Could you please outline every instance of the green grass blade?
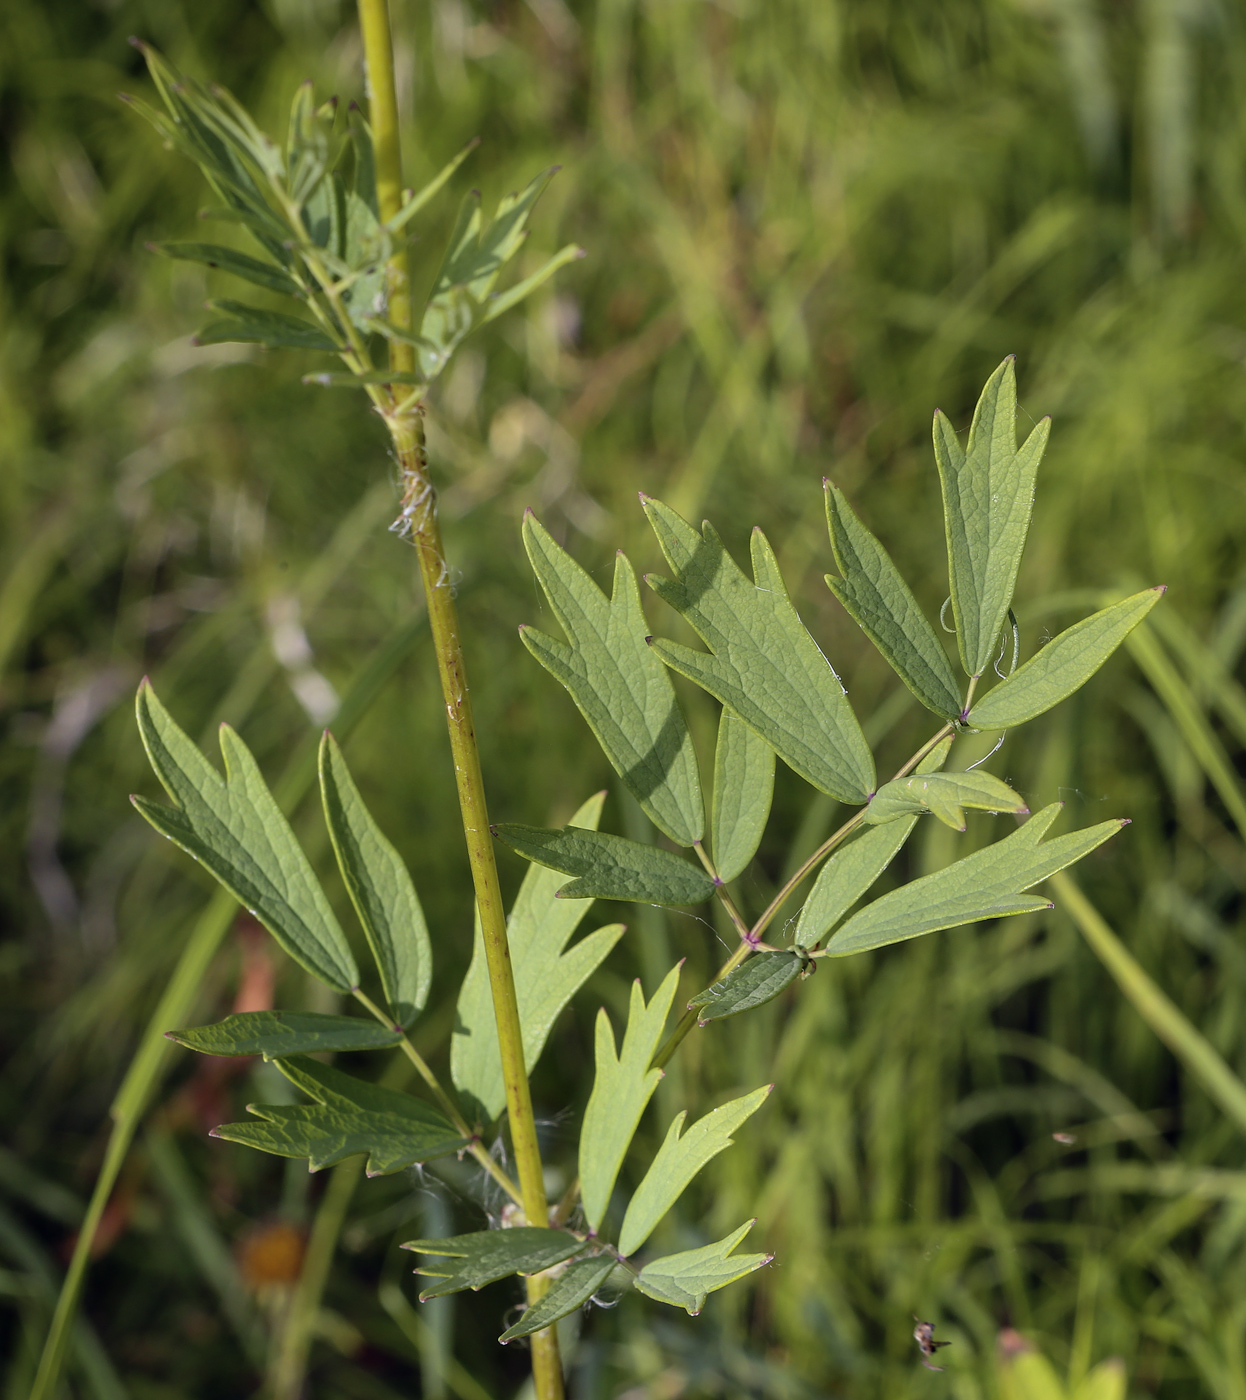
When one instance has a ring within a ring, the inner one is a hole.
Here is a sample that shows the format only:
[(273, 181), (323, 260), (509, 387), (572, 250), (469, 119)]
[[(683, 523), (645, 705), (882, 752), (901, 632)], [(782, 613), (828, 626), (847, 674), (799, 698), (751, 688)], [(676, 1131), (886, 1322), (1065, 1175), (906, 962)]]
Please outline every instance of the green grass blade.
[(202, 864), (265, 925), (290, 956), (335, 990), (346, 992), (358, 984), (358, 972), (349, 945), (294, 834), (267, 787), (250, 752), (229, 726), (221, 725), (220, 740), (227, 775), (224, 781), (162, 706), (146, 680), (138, 691), (137, 712), (142, 740), (156, 774), (177, 806), (169, 809), (135, 796), (131, 801), (155, 828)]
[(841, 491), (828, 481), (824, 483), (827, 519), (833, 553), (842, 578), (825, 577), (828, 586), (913, 694), (924, 705), (945, 720), (958, 718), (962, 708), (961, 693), (944, 647), (885, 549), (873, 534), (863, 526)]
[(368, 811), (335, 740), (327, 731), (322, 740), (319, 757), (320, 785), (325, 816), (340, 871), (379, 970), (386, 999), (398, 1025), (408, 1026), (425, 1006), (432, 977), (432, 952), (423, 910), (406, 865)]
[(526, 1310), (518, 1321), (498, 1338), (503, 1344), (541, 1330), (582, 1307), (603, 1285), (618, 1266), (612, 1255), (605, 1254), (572, 1262), (537, 1303)]
[(666, 670), (647, 645), (648, 630), (632, 568), (621, 552), (616, 558), (612, 597), (608, 600), (596, 583), (549, 535), (529, 511), (523, 521), (523, 544), (552, 611), (571, 642), (564, 644), (528, 626), (520, 634), (529, 651), (570, 693), (610, 762), (656, 826), (675, 842), (687, 846), (703, 838), (704, 812), (695, 754), (685, 720)]
[(1067, 912), (1123, 992), (1154, 1031), (1238, 1127), (1246, 1133), (1246, 1086), (1208, 1041), (1141, 966), (1070, 875), (1060, 874), (1053, 879), (1053, 886)]
[(1011, 602), (1031, 516), (1035, 477), (1050, 430), (1050, 419), (1042, 419), (1019, 450), (1016, 445), (1016, 394), (1014, 360), (1010, 355), (987, 381), (975, 411), (966, 449), (961, 447), (949, 420), (939, 411), (934, 418), (934, 448), (942, 487), (952, 603), (960, 655), (967, 674), (979, 677), (991, 662)]
[(731, 1133), (761, 1107), (774, 1085), (766, 1085), (707, 1113), (683, 1133), (686, 1110), (676, 1115), (658, 1152), (628, 1205), (620, 1233), (619, 1251), (625, 1258), (640, 1247), (700, 1170), (714, 1157), (731, 1145)]
[(724, 1239), (701, 1248), (655, 1259), (642, 1269), (635, 1284), (641, 1292), (658, 1301), (685, 1308), (690, 1315), (697, 1315), (702, 1309), (707, 1295), (770, 1263), (774, 1256), (770, 1254), (754, 1254), (731, 1257), (731, 1252), (752, 1228), (756, 1220), (750, 1220)]
[(260, 1054), (268, 1061), (293, 1054), (334, 1053), (392, 1047), (402, 1042), (402, 1034), (374, 1022), (353, 1017), (304, 1012), (258, 1011), (234, 1014), (212, 1025), (166, 1032), (168, 1039), (199, 1053), (220, 1056), (244, 1056)]
[[(538, 1061), (556, 1017), (614, 947), (625, 930), (621, 924), (602, 926), (568, 950), (566, 946), (590, 907), (591, 900), (558, 898), (558, 890), (565, 882), (560, 874), (535, 863), (529, 868), (508, 919), (507, 928), (523, 1040), (524, 1060), (529, 1074)], [(484, 1122), (496, 1119), (505, 1105), (505, 1090), (482, 934), (477, 920), (472, 961), (459, 993), (455, 1028), (451, 1043), (451, 1074), (456, 1087), (474, 1103)], [(596, 794), (577, 811), (568, 825), (594, 831), (600, 818), (604, 794)]]
[(700, 685), (758, 733), (795, 771), (820, 790), (846, 802), (863, 803), (875, 787), (873, 758), (839, 679), (792, 606), (772, 551), (761, 531), (752, 532), (753, 583), (740, 571), (709, 524), (699, 533), (666, 506), (646, 496), (644, 507), (676, 579), (646, 576), (651, 588), (686, 619), (710, 650), (706, 653), (656, 638), (651, 645), (666, 664)]
[(749, 726), (724, 709), (720, 717), (715, 756), (711, 827), (714, 864), (720, 879), (727, 883), (742, 873), (753, 857), (761, 841), (770, 812), (773, 793), (775, 761), (774, 750)]
[(639, 981), (633, 982), (627, 1023), (621, 1052), (617, 1052), (614, 1034), (605, 1008), (599, 1010), (595, 1029), (596, 1075), (582, 1125), (579, 1150), (579, 1170), (584, 1214), (592, 1231), (598, 1231), (605, 1216), (617, 1176), (646, 1105), (662, 1077), (662, 1071), (648, 1068), (660, 1042), (678, 983), (680, 966), (671, 969), (646, 1007)]
[(555, 831), (518, 824), (499, 824), (492, 828), (496, 837), (524, 858), (577, 877), (560, 888), (556, 897), (576, 899), (596, 897), (670, 905), (700, 904), (714, 893), (714, 882), (704, 870), (668, 851), (600, 832), (589, 832), (569, 826)]
[(1163, 596), (1165, 585), (1144, 590), (1087, 618), (1064, 631), (973, 705), (966, 722), (973, 728), (997, 731), (1019, 725), (1045, 712), (1079, 689), (1106, 661)]

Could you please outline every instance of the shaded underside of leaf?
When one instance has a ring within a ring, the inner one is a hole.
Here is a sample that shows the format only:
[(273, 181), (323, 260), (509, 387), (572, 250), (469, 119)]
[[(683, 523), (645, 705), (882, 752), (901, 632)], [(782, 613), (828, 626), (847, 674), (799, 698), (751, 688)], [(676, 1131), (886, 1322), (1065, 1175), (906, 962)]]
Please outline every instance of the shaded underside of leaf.
[(402, 1039), (401, 1033), (374, 1022), (352, 1017), (301, 1012), (259, 1011), (235, 1014), (211, 1025), (166, 1032), (168, 1039), (200, 1053), (221, 1056), (242, 1056), (260, 1054), (268, 1061), (288, 1055), (379, 1049), (397, 1045)]
[(405, 863), (370, 815), (333, 736), (326, 731), (319, 750), (319, 770), (323, 807), (338, 865), (379, 970), (386, 999), (398, 1025), (410, 1025), (425, 1004), (431, 980), (432, 962), (430, 942), (422, 908)]
[(755, 1221), (750, 1220), (722, 1240), (706, 1246), (653, 1260), (642, 1269), (636, 1281), (639, 1290), (655, 1300), (685, 1308), (691, 1316), (700, 1313), (708, 1294), (771, 1262), (773, 1254), (756, 1254), (731, 1257), (731, 1252), (751, 1229)]
[(603, 1285), (618, 1266), (612, 1255), (601, 1254), (590, 1258), (572, 1261), (537, 1303), (526, 1310), (517, 1322), (498, 1338), (503, 1343), (542, 1330), (586, 1304)]
[(553, 613), (570, 640), (569, 646), (530, 627), (521, 628), (521, 636), (532, 655), (568, 690), (616, 771), (658, 828), (678, 844), (690, 845), (704, 835), (704, 814), (695, 754), (686, 724), (667, 671), (647, 645), (648, 630), (632, 568), (622, 553), (617, 554), (612, 595), (609, 601), (596, 583), (549, 535), (529, 511), (524, 520), (523, 537), (531, 564)]
[(846, 802), (863, 803), (876, 784), (872, 757), (839, 679), (792, 606), (770, 546), (759, 529), (752, 536), (753, 581), (748, 580), (729, 555), (710, 524), (698, 533), (673, 511), (652, 498), (643, 498), (645, 510), (676, 579), (646, 576), (651, 587), (690, 624), (710, 651), (704, 652), (657, 638), (651, 644), (664, 663), (700, 685), (758, 733), (795, 771), (820, 790)]
[(714, 881), (701, 869), (673, 853), (605, 833), (589, 832), (571, 826), (552, 830), (517, 824), (499, 824), (492, 828), (498, 839), (524, 858), (577, 877), (558, 891), (560, 899), (597, 897), (669, 905), (688, 905), (702, 902), (714, 892)]
[(1056, 802), (1038, 812), (1010, 836), (937, 872), (918, 879), (881, 897), (850, 918), (826, 945), (830, 956), (841, 956), (872, 949), (943, 928), (1050, 907), (1050, 900), (1024, 897), (1024, 891), (1081, 858), (1118, 832), (1125, 823), (1115, 819), (1044, 842), (1040, 841), (1064, 805)]
[(980, 676), (990, 664), (1010, 605), (1031, 516), (1036, 472), (1049, 435), (1050, 419), (1041, 419), (1019, 450), (1016, 444), (1016, 394), (1014, 358), (1010, 356), (990, 376), (976, 407), (966, 449), (961, 447), (950, 422), (940, 411), (935, 414), (933, 437), (943, 496), (952, 603), (961, 660), (968, 675)]
[(966, 722), (976, 729), (991, 730), (1009, 728), (1025, 722), (1051, 708), (1085, 684), (1163, 596), (1166, 585), (1139, 592), (1079, 622), (1056, 637), (974, 705)]
[(705, 1115), (683, 1133), (686, 1110), (676, 1115), (660, 1148), (629, 1204), (620, 1233), (619, 1252), (626, 1257), (638, 1249), (700, 1170), (731, 1143), (731, 1133), (759, 1109), (771, 1092), (773, 1085), (765, 1085), (749, 1094), (731, 1101)]
[(579, 1168), (583, 1209), (590, 1228), (596, 1233), (604, 1219), (621, 1165), (650, 1098), (663, 1075), (661, 1070), (648, 1068), (659, 1045), (676, 991), (680, 969), (678, 965), (669, 972), (646, 1007), (639, 980), (632, 984), (628, 1019), (621, 1052), (617, 1052), (613, 1029), (604, 1007), (598, 1011), (595, 1032), (596, 1071), (593, 1088), (585, 1112), (579, 1145)]
[(882, 544), (860, 522), (841, 491), (828, 481), (825, 485), (826, 509), (832, 548), (842, 578), (826, 577), (828, 586), (918, 700), (943, 719), (958, 718), (962, 707), (960, 692), (944, 647)]
[(213, 1129), (211, 1135), (282, 1156), (308, 1158), (310, 1170), (316, 1171), (363, 1152), (368, 1154), (367, 1171), (369, 1176), (393, 1173), (407, 1166), (460, 1150), (467, 1142), (437, 1110), (412, 1096), (366, 1082), (309, 1058), (297, 1056), (276, 1061), (285, 1077), (317, 1101), (311, 1105), (248, 1105), (248, 1110), (266, 1121), (226, 1124)]
[(782, 951), (762, 951), (751, 957), (720, 981), (713, 984), (688, 1002), (688, 1009), (698, 1010), (698, 1024), (704, 1027), (709, 1021), (734, 1016), (774, 999), (796, 980), (804, 970), (816, 966), (799, 954)]
[(294, 834), (269, 791), (249, 750), (229, 726), (221, 725), (220, 741), (227, 771), (224, 781), (162, 706), (146, 680), (136, 696), (139, 730), (153, 770), (177, 807), (168, 808), (136, 796), (130, 800), (155, 828), (204, 865), (274, 936), (293, 959), (336, 990), (346, 992), (358, 985), (358, 971), (349, 945)]
[(404, 1243), (399, 1247), (444, 1260), (436, 1265), (425, 1264), (415, 1270), (419, 1274), (439, 1281), (420, 1292), (420, 1301), (467, 1289), (476, 1289), (509, 1275), (536, 1273), (569, 1259), (586, 1248), (586, 1242), (565, 1231), (523, 1226), (510, 1229), (491, 1230), (438, 1240), (417, 1240)]

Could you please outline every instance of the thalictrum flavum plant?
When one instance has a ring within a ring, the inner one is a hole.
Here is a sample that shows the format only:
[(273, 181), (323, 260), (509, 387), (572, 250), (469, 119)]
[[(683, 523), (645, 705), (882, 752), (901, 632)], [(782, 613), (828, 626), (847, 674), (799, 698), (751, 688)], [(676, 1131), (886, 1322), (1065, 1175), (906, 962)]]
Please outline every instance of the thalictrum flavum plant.
[[(599, 830), (603, 795), (589, 797), (563, 828), (489, 822), (448, 565), (421, 428), (424, 398), (463, 340), (531, 293), (580, 252), (569, 246), (525, 279), (499, 289), (550, 171), (483, 217), (478, 196), (466, 199), (427, 299), (413, 297), (406, 250), (422, 209), (451, 179), (466, 151), (419, 193), (402, 185), (388, 13), (383, 0), (360, 4), (372, 107), (368, 117), (297, 90), (284, 146), (271, 140), (224, 90), (199, 86), (143, 47), (164, 111), (130, 99), (166, 141), (198, 162), (220, 202), (208, 215), (242, 226), (255, 244), (250, 255), (210, 243), (162, 244), (159, 252), (226, 270), (262, 292), (262, 301), (216, 301), (199, 342), (240, 341), (323, 352), (337, 362), (307, 382), (361, 389), (388, 426), (401, 473), (395, 532), (416, 546), (445, 702), (476, 908), (475, 950), (459, 995), (444, 1085), (407, 1035), (427, 1004), (435, 949), (407, 868), (368, 810), (332, 734), (320, 745), (319, 778), (330, 842), (376, 972), (361, 972), (348, 937), (245, 743), (222, 726), (223, 779), (144, 682), (136, 702), (142, 742), (172, 806), (134, 797), (145, 819), (208, 869), (302, 967), (366, 1015), (263, 1011), (169, 1034), (184, 1047), (212, 1055), (264, 1055), (304, 1097), (304, 1102), (250, 1105), (248, 1121), (218, 1126), (215, 1136), (322, 1168), (362, 1154), (370, 1176), (469, 1153), (507, 1205), (485, 1230), (411, 1242), (426, 1298), (523, 1275), (528, 1307), (499, 1339), (529, 1338), (538, 1400), (563, 1395), (556, 1322), (591, 1302), (633, 1287), (657, 1302), (699, 1313), (708, 1295), (770, 1262), (768, 1252), (739, 1252), (753, 1221), (702, 1247), (662, 1256), (645, 1246), (696, 1175), (765, 1104), (771, 1085), (754, 1083), (690, 1123), (680, 1110), (629, 1195), (618, 1182), (663, 1068), (689, 1033), (772, 1000), (809, 977), (820, 963), (964, 924), (1051, 907), (1034, 889), (1118, 832), (1119, 819), (1055, 835), (1060, 803), (1031, 814), (1021, 795), (984, 769), (946, 770), (959, 736), (1009, 730), (1046, 712), (1087, 682), (1163, 594), (1148, 588), (1076, 623), (1024, 662), (1012, 602), (1049, 422), (1017, 444), (1014, 364), (1009, 358), (987, 380), (965, 442), (940, 413), (933, 424), (949, 564), (949, 622), (964, 679), (891, 558), (833, 482), (824, 482), (832, 592), (933, 719), (929, 739), (892, 775), (883, 778), (839, 676), (791, 602), (769, 540), (754, 529), (746, 573), (708, 522), (698, 529), (656, 498), (641, 498), (668, 573), (646, 575), (647, 587), (701, 639), (703, 649), (653, 635), (632, 563), (620, 552), (609, 597), (530, 512), (521, 537), (560, 637), (525, 626), (523, 645), (569, 692), (612, 766), (665, 843), (643, 843)], [(550, 1211), (528, 1083), (558, 1016), (626, 933), (611, 923), (571, 942), (595, 898), (685, 907), (719, 901), (739, 940), (710, 987), (684, 987), (676, 964), (648, 999), (635, 984), (625, 1025), (597, 1013), (594, 1069), (568, 1194)], [(812, 788), (856, 809), (756, 914), (732, 886), (756, 854), (769, 816), (777, 756)], [(1012, 814), (1020, 824), (992, 844), (870, 900), (868, 894), (921, 822), (935, 820), (963, 833), (966, 809)], [(408, 1057), (424, 1086), (418, 1095), (364, 1080), (314, 1056), (386, 1049)], [(670, 671), (704, 689), (721, 707), (712, 773), (706, 783)], [(494, 857), (495, 839), (531, 863), (510, 911), (504, 910)], [(510, 1150), (500, 1159), (487, 1148), (504, 1119)], [(35, 1393), (50, 1394), (55, 1366), (43, 1368)]]

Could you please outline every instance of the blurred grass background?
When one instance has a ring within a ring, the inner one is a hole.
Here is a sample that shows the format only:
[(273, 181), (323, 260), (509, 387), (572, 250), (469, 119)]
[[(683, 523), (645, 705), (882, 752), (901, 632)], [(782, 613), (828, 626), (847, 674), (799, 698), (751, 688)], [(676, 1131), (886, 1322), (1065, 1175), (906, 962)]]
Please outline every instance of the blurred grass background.
[[(542, 612), (517, 536), (527, 505), (603, 580), (620, 544), (643, 569), (659, 563), (635, 501), (641, 488), (717, 525), (740, 556), (754, 522), (771, 532), (793, 592), (889, 759), (903, 759), (927, 729), (830, 599), (819, 478), (833, 474), (936, 612), (946, 585), (928, 419), (937, 405), (965, 428), (980, 384), (1005, 353), (1017, 353), (1024, 418), (1056, 417), (1019, 593), (1027, 651), (1118, 586), (1171, 585), (1150, 636), (1061, 709), (1011, 738), (992, 766), (1038, 804), (1063, 797), (1072, 823), (1134, 819), (1077, 877), (1134, 954), (1239, 1073), (1246, 1067), (1242, 798), (1246, 696), (1236, 679), (1246, 639), (1246, 12), (1225, 0), (729, 0), (429, 0), (395, 6), (410, 180), (418, 185), (474, 135), (484, 142), (456, 184), (495, 199), (552, 162), (564, 167), (536, 215), (531, 262), (571, 239), (590, 255), (462, 354), (430, 410), (430, 438), (463, 610), (493, 812), (500, 820), (558, 821), (611, 777), (569, 702), (522, 652), (514, 627)], [(0, 174), (1, 776), (0, 1344), (6, 1400), (26, 1396), (54, 1293), (104, 1149), (109, 1102), (209, 890), (200, 873), (133, 816), (125, 794), (151, 788), (128, 701), (144, 671), (192, 734), (233, 722), (276, 780), (356, 687), (373, 698), (347, 749), (367, 796), (416, 873), (440, 960), (427, 1041), (444, 1036), (470, 945), (468, 888), (433, 670), (407, 547), (385, 532), (395, 501), (381, 427), (352, 395), (303, 388), (297, 358), (189, 345), (205, 297), (238, 288), (145, 251), (149, 238), (199, 237), (200, 177), (119, 106), (118, 89), (145, 90), (132, 32), (197, 76), (223, 81), (278, 133), (296, 82), (357, 98), (360, 50), (352, 9), (335, 1), (9, 0), (0, 10), (0, 111), (12, 160)], [(776, 1264), (690, 1319), (635, 1299), (584, 1324), (571, 1383), (574, 1396), (996, 1396), (995, 1334), (1016, 1326), (1075, 1379), (1106, 1355), (1125, 1358), (1132, 1395), (1246, 1397), (1246, 1182), (1240, 1133), (1151, 1033), (1059, 909), (827, 965), (791, 999), (696, 1037), (663, 1088), (661, 1111), (776, 1078), (773, 1101), (689, 1196), (667, 1244), (699, 1244), (757, 1213), (751, 1247), (776, 1250)], [(252, 1393), (281, 1334), (300, 1239), (323, 1195), (323, 1179), (206, 1138), (206, 1128), (279, 1091), (264, 1072), (175, 1057), (104, 1218), (68, 1388), (73, 1395), (157, 1400)], [(492, 1345), (507, 1289), (417, 1312), (398, 1239), (477, 1225), (471, 1205), (405, 1176), (360, 1184), (340, 1175), (344, 1229), (321, 1309), (306, 1393), (317, 1398), (512, 1394), (524, 1359)], [(690, 917), (629, 909), (633, 932), (566, 1019), (535, 1080), (553, 1159), (570, 1157), (594, 1010), (686, 956), (689, 984), (720, 961), (716, 933)], [(202, 982), (196, 1020), (253, 1004), (325, 1005), (240, 924)], [(767, 841), (743, 892), (756, 906), (836, 818), (786, 774)], [(917, 1367), (914, 1312), (955, 1343), (941, 1378)], [(454, 210), (447, 199), (415, 245), (425, 276)], [(952, 858), (942, 828), (911, 854), (907, 874)], [(295, 824), (323, 858), (317, 803), (305, 799)], [(616, 792), (607, 826), (638, 830)], [(700, 740), (713, 718), (688, 694)]]

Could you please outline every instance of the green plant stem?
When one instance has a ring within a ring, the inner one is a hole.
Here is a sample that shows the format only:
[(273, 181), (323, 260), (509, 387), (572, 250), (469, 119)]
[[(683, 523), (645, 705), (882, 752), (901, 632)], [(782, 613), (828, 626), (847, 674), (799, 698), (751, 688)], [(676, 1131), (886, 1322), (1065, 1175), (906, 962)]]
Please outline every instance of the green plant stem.
[[(416, 549), (439, 670), (461, 812), (488, 967), (505, 1088), (509, 1123), (525, 1217), (529, 1224), (546, 1227), (549, 1215), (526, 1068), (506, 923), (494, 853), (455, 604), (424, 447), (422, 406), (417, 404), (386, 415), (401, 472), (403, 516)], [(392, 47), (387, 0), (358, 0), (370, 99), (370, 114), (376, 160), (378, 202), (381, 221), (390, 220), (399, 210), (403, 185)], [(532, 1337), (533, 1378), (538, 1400), (562, 1400), (563, 1382), (556, 1332), (550, 1328)], [(409, 330), (413, 323), (407, 257), (401, 248), (390, 261), (388, 273), (389, 315), (395, 325)], [(414, 368), (414, 348), (391, 341), (390, 362), (395, 371)], [(526, 1281), (530, 1305), (547, 1292), (548, 1280), (535, 1276)]]
[[(470, 1140), (469, 1151), (478, 1163), (502, 1188), (515, 1203), (523, 1205), (520, 1191), (510, 1177), (486, 1150), (463, 1116), (458, 1106), (444, 1089), (427, 1063), (417, 1050), (405, 1033), (398, 1047), (418, 1072), (457, 1131)], [(352, 993), (360, 1003), (383, 1024), (394, 1030), (401, 1030), (385, 1012), (364, 993), (356, 987)]]
[(360, 1155), (351, 1158), (335, 1167), (315, 1217), (298, 1279), (293, 1292), (269, 1380), (271, 1400), (298, 1400), (303, 1391), (309, 1353), (332, 1260), (348, 1209), (363, 1169), (364, 1157)]
[(1066, 871), (1052, 876), (1050, 881), (1064, 908), (1120, 988), (1148, 1024), (1241, 1130), (1246, 1131), (1246, 1087), (1222, 1057), (1146, 972)]

